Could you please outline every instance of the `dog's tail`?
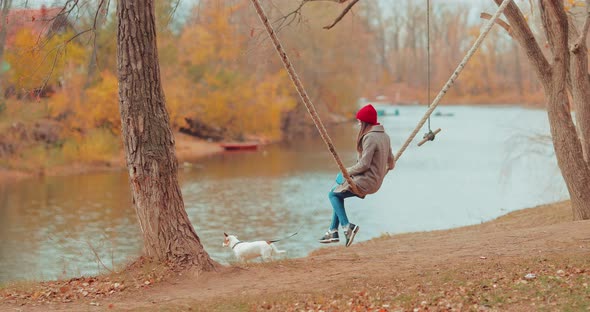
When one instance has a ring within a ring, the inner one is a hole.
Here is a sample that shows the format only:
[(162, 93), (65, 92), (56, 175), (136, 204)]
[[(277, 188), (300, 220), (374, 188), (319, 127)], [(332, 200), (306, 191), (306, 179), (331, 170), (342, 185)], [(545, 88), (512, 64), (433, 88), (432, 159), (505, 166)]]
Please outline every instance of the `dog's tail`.
[(277, 254), (281, 254), (287, 252), (284, 250), (280, 250), (274, 245), (272, 241), (267, 241), (267, 242), (271, 247), (274, 253)]

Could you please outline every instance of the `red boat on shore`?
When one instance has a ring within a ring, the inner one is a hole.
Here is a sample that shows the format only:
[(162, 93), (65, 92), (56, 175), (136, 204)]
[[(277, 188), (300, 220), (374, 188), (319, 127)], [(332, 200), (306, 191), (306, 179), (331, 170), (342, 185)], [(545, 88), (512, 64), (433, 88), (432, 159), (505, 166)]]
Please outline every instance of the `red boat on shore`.
[(259, 143), (257, 142), (226, 142), (224, 143), (220, 143), (220, 146), (224, 148), (227, 151), (231, 151), (250, 150), (256, 150), (258, 147)]

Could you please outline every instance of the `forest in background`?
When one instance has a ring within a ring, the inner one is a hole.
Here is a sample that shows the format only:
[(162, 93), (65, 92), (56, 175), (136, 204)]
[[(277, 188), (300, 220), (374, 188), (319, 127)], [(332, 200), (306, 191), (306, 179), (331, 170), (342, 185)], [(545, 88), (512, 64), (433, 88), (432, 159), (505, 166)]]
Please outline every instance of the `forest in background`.
[[(48, 37), (28, 26), (10, 30), (10, 22), (5, 28), (11, 34), (4, 44), (0, 85), (5, 97), (0, 98), (0, 167), (30, 171), (77, 162), (107, 162), (121, 155), (120, 126), (116, 72), (116, 26), (112, 8), (105, 8), (94, 16), (95, 7), (69, 15), (68, 27)], [(278, 141), (302, 134), (312, 124), (248, 0), (200, 0), (182, 20), (175, 18), (176, 0), (157, 1), (158, 39), (160, 66), (172, 128), (212, 140), (249, 140)], [(362, 2), (333, 29), (323, 30), (340, 12), (343, 7), (330, 3), (308, 3), (302, 9), (302, 14), (291, 14), (300, 3), (287, 0), (275, 0), (266, 8), (312, 100), (327, 123), (352, 117), (360, 97), (372, 100), (384, 95), (389, 103), (427, 103), (426, 6), (410, 0), (401, 0), (395, 7), (379, 7), (378, 2)], [(445, 103), (490, 104), (542, 104), (541, 90), (518, 47), (503, 28), (496, 27), (446, 98)], [(483, 23), (468, 5), (435, 3), (431, 13), (431, 89), (432, 98), (448, 78), (478, 34)], [(34, 15), (31, 24), (42, 19)], [(98, 31), (82, 31), (95, 27)]]

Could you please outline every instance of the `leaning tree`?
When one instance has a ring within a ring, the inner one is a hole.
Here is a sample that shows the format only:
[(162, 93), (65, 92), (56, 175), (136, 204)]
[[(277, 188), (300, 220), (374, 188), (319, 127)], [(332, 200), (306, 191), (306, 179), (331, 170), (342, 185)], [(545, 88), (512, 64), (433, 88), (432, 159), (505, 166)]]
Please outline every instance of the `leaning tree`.
[[(590, 145), (590, 77), (588, 73), (588, 58), (587, 37), (590, 26), (590, 0), (586, 0), (585, 12), (583, 26), (579, 29), (572, 14), (568, 14), (563, 0), (539, 0), (537, 6), (539, 10), (544, 33), (550, 50), (548, 57), (544, 54), (525, 17), (513, 0), (503, 12), (508, 22), (501, 22), (504, 27), (523, 49), (544, 90), (547, 111), (553, 143), (559, 167), (568, 189), (571, 200), (574, 220), (590, 219), (590, 163), (589, 159)], [(575, 121), (571, 112), (573, 108), (575, 112)], [(502, 0), (494, 0), (499, 6)]]

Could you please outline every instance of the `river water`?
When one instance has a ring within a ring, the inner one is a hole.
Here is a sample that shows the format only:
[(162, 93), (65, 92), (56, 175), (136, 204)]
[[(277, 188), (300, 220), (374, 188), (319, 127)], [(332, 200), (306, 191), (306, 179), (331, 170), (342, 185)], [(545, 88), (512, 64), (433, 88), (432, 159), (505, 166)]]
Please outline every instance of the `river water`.
[[(545, 112), (514, 107), (453, 107), (439, 109), (454, 116), (432, 117), (432, 129), (441, 127), (443, 131), (435, 140), (421, 147), (412, 144), (399, 161), (395, 170), (387, 176), (380, 191), (363, 200), (355, 198), (346, 201), (349, 220), (361, 227), (356, 241), (366, 240), (385, 234), (444, 229), (483, 222), (512, 211), (565, 199), (567, 195), (550, 143), (535, 138), (549, 133)], [(233, 262), (231, 250), (221, 247), (224, 232), (235, 233), (243, 240), (263, 240), (280, 238), (300, 229), (299, 234), (276, 245), (287, 251), (286, 257), (301, 257), (318, 248), (325, 247), (315, 242), (329, 226), (331, 210), (327, 195), (338, 169), (319, 136), (290, 144), (272, 145), (255, 152), (227, 153), (193, 161), (179, 172), (187, 212), (206, 249), (214, 259), (222, 263)], [(103, 267), (117, 267), (141, 254), (141, 237), (131, 202), (126, 171), (107, 173), (33, 179), (0, 185), (0, 282), (31, 279), (51, 279), (94, 274), (104, 271)], [(392, 139), (394, 152), (400, 147), (424, 112), (425, 107), (386, 107), (387, 116), (379, 117)], [(351, 122), (330, 131), (337, 149), (346, 165), (351, 165), (357, 156), (354, 147), (356, 128)], [(399, 116), (392, 114), (397, 108)]]

